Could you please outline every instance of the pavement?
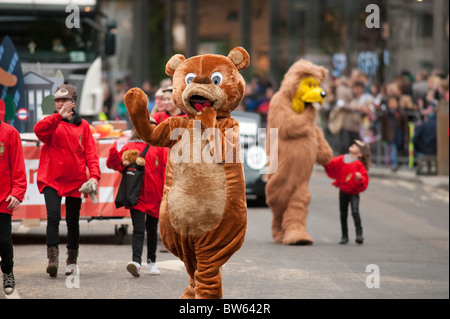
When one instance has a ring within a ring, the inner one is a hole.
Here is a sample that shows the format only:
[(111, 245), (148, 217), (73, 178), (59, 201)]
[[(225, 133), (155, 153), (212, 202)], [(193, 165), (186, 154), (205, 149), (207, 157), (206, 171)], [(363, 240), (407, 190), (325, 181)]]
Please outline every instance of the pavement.
[(401, 180), (407, 182), (411, 182), (425, 185), (430, 187), (444, 190), (449, 191), (449, 175), (418, 175), (414, 169), (406, 168), (401, 167), (398, 171), (394, 172), (389, 168), (382, 166), (372, 166), (369, 171), (369, 176), (372, 177), (392, 179)]
[[(346, 245), (339, 245), (340, 232), (337, 189), (331, 186), (331, 181), (321, 169), (315, 171), (309, 186), (312, 196), (308, 217), (308, 231), (314, 239), (314, 246), (284, 246), (273, 242), (271, 230), (273, 212), (267, 207), (253, 203), (248, 210), (248, 226), (244, 245), (223, 267), (224, 303), (237, 305), (268, 304), (271, 312), (267, 316), (244, 313), (241, 318), (291, 318), (287, 313), (280, 314), (280, 310), (288, 309), (290, 313), (310, 304), (311, 299), (449, 299), (449, 233), (448, 192), (434, 188), (395, 179), (373, 177), (367, 191), (361, 198), (361, 212), (364, 228), (365, 245), (356, 245), (354, 228), (349, 228), (350, 242)], [(179, 298), (188, 283), (188, 277), (182, 262), (170, 252), (163, 253), (161, 243), (157, 251), (158, 265), (162, 276), (150, 276), (145, 264), (140, 278), (134, 278), (125, 269), (131, 255), (131, 235), (126, 236), (122, 245), (117, 245), (113, 225), (101, 220), (80, 223), (80, 253), (77, 274), (68, 278), (64, 274), (65, 250), (60, 251), (60, 270), (57, 278), (50, 278), (45, 271), (47, 262), (45, 240), (46, 222), (34, 227), (20, 227), (13, 233), (16, 283), (16, 295), (7, 298), (39, 299), (39, 306), (44, 300), (67, 299), (104, 299), (113, 300), (114, 304), (107, 309), (130, 309), (128, 302), (124, 307), (118, 306), (118, 299), (145, 299), (145, 307), (165, 308), (169, 318), (185, 318), (187, 302), (173, 300)], [(219, 303), (211, 318), (237, 318), (238, 313), (230, 313)], [(64, 222), (60, 226), (61, 244), (67, 241), (67, 227)], [(189, 301), (189, 306), (205, 306), (203, 302), (199, 304)], [(288, 303), (278, 304), (283, 299), (293, 299)], [(382, 170), (386, 176), (393, 177), (388, 170)], [(6, 298), (0, 288), (0, 300)], [(370, 174), (380, 173), (375, 167)], [(154, 301), (148, 299), (164, 299)]]

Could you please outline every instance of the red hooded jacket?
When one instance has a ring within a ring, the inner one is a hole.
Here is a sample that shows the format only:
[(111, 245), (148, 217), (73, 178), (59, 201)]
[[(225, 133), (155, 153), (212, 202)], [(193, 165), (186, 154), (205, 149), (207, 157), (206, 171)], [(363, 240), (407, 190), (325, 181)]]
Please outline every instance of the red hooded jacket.
[[(145, 172), (138, 202), (134, 207), (127, 207), (127, 209), (134, 209), (148, 214), (159, 219), (159, 211), (162, 198), (165, 179), (165, 174), (167, 158), (169, 149), (156, 147), (150, 145), (145, 158)], [(122, 163), (122, 154), (127, 150), (138, 150), (141, 154), (147, 145), (143, 142), (129, 141), (119, 152), (115, 145), (110, 149), (110, 153), (106, 163), (108, 168), (121, 172), (126, 168)]]
[[(350, 194), (358, 194), (366, 190), (368, 186), (369, 178), (367, 170), (361, 161), (357, 160), (353, 162), (349, 163), (344, 162), (345, 155), (341, 155), (332, 159), (325, 167), (325, 170), (329, 177), (336, 180), (332, 184), (340, 189), (343, 193)], [(357, 182), (355, 175), (358, 171), (361, 175), (361, 179)]]
[(21, 139), (17, 130), (10, 125), (0, 121), (0, 213), (13, 214), (13, 210), (7, 208), (10, 203), (5, 200), (11, 195), (17, 198), (22, 203), (27, 187), (27, 182), (25, 165)]
[(39, 140), (44, 143), (40, 157), (37, 179), (37, 185), (41, 194), (46, 186), (51, 187), (57, 191), (58, 196), (63, 197), (69, 196), (79, 198), (81, 197), (80, 188), (88, 179), (93, 178), (100, 180), (100, 175), (99, 158), (97, 152), (95, 141), (90, 130), (89, 123), (83, 119), (80, 125), (72, 124), (62, 121), (62, 117), (59, 113), (55, 113), (44, 118), (35, 125), (34, 130)]

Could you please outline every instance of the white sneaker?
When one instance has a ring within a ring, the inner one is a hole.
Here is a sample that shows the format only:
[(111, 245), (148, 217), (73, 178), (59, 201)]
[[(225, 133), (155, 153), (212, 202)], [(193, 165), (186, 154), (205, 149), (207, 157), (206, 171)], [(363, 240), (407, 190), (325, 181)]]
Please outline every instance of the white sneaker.
[(141, 265), (139, 263), (131, 261), (131, 262), (128, 263), (126, 267), (127, 271), (131, 273), (134, 277), (140, 277), (141, 267)]
[(160, 272), (158, 268), (157, 267), (156, 263), (152, 262), (149, 260), (148, 264), (149, 274), (153, 276), (159, 276), (160, 274)]

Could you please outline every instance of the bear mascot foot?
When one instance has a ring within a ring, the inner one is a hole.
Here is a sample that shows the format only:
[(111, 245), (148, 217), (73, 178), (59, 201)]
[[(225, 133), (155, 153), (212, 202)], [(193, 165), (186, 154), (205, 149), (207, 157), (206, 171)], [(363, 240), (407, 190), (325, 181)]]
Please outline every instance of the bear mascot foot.
[(193, 285), (194, 285), (192, 280), (191, 278), (191, 283), (189, 285), (185, 290), (183, 294), (181, 295), (180, 299), (195, 299), (195, 290)]
[(305, 231), (293, 230), (286, 230), (286, 231), (283, 237), (282, 244), (287, 245), (311, 245), (313, 244), (313, 240), (311, 236), (307, 233)]

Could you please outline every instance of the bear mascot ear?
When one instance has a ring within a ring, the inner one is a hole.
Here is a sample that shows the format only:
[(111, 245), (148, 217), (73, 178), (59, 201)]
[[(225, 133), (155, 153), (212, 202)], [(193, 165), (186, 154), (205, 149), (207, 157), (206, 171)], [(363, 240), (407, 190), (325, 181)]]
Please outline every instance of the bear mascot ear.
[(185, 61), (185, 57), (183, 55), (179, 54), (175, 55), (167, 62), (165, 71), (168, 76), (172, 77), (174, 74), (177, 68)]
[(248, 53), (244, 48), (240, 47), (236, 47), (231, 51), (230, 52), (228, 56), (228, 60), (229, 58), (237, 68), (238, 70), (242, 70), (247, 68), (250, 64), (250, 57)]

